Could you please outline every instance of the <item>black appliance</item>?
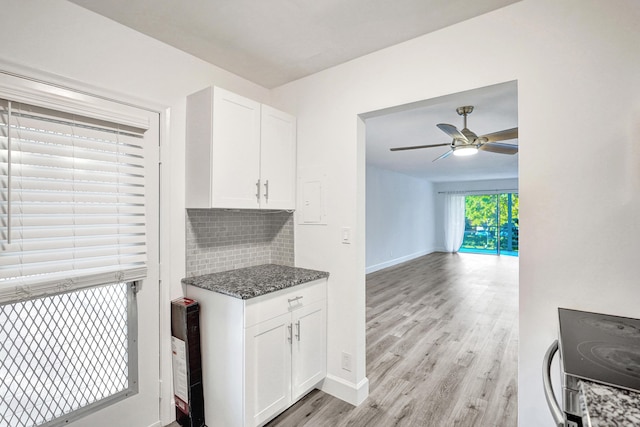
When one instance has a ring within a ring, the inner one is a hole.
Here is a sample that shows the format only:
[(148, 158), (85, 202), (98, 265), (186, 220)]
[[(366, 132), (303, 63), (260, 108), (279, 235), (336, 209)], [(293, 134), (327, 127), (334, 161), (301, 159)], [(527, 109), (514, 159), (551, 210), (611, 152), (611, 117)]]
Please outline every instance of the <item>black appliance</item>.
[[(579, 381), (582, 379), (630, 390), (640, 392), (640, 319), (559, 308), (559, 340), (555, 341), (546, 352), (543, 367), (543, 380), (546, 398), (557, 426), (562, 427), (582, 427), (582, 415), (579, 398)], [(552, 358), (559, 349), (562, 378), (562, 406), (558, 402), (551, 386), (551, 366)]]

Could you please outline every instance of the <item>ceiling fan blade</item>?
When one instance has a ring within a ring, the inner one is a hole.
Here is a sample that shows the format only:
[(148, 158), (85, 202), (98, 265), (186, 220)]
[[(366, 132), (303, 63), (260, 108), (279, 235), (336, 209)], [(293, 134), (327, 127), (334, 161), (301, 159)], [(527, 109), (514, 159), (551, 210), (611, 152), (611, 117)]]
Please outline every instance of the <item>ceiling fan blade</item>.
[(486, 143), (479, 146), (479, 150), (502, 154), (508, 154), (513, 155), (518, 152), (518, 146), (509, 144), (499, 143)]
[(453, 153), (453, 150), (451, 149), (440, 156), (434, 159), (432, 162), (434, 162), (438, 160), (443, 159), (449, 156)]
[(518, 138), (518, 128), (511, 128), (513, 129), (508, 129), (488, 134), (481, 136), (481, 138), (486, 138), (488, 142), (494, 142), (513, 139)]
[(424, 145), (416, 146), (398, 147), (390, 148), (390, 151), (396, 151), (409, 150), (426, 148), (437, 147), (445, 146), (449, 146), (452, 144), (448, 143), (441, 143), (443, 144)]
[(467, 128), (463, 128), (460, 132), (461, 133), (464, 135), (466, 140), (471, 142), (476, 140), (477, 139), (477, 135), (472, 131)]
[(437, 124), (437, 127), (444, 132), (450, 136), (455, 140), (456, 139), (466, 141), (468, 141), (467, 137), (456, 128), (455, 126), (448, 124), (440, 123), (442, 124)]

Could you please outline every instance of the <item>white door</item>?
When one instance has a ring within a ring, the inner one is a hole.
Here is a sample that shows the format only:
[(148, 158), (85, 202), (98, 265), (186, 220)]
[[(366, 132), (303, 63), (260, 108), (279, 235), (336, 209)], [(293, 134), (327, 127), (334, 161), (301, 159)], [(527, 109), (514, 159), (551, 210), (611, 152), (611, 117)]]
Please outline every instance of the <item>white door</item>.
[(296, 122), (295, 117), (262, 104), (261, 143), (261, 150), (260, 173), (262, 181), (261, 190), (261, 207), (271, 209), (295, 209), (296, 157)]
[[(137, 386), (138, 392), (101, 409), (93, 408), (89, 405), (79, 410), (84, 416), (66, 424), (73, 427), (150, 426), (159, 424), (160, 391), (159, 386), (159, 340), (160, 336), (158, 327), (159, 309), (159, 187), (159, 139), (160, 121), (159, 114), (115, 102), (36, 81), (6, 74), (0, 74), (0, 96), (26, 102), (36, 100), (37, 104), (59, 110), (70, 107), (79, 114), (101, 118), (113, 114), (114, 120), (121, 116), (148, 122), (149, 128), (144, 134), (145, 188), (147, 275), (143, 281), (137, 296), (137, 323), (132, 326), (137, 329), (137, 357), (134, 364), (127, 365), (128, 372), (137, 371)], [(115, 368), (106, 361), (100, 361), (108, 365), (107, 369), (93, 365), (89, 368), (102, 373)], [(93, 390), (90, 399), (100, 399), (105, 390)], [(39, 411), (50, 418), (54, 414), (42, 407)], [(40, 379), (31, 378), (33, 385), (44, 384)], [(66, 345), (62, 337), (56, 337), (60, 342), (61, 349)], [(57, 404), (64, 406), (63, 411), (69, 411), (62, 399)], [(96, 312), (100, 312), (100, 304), (95, 303)], [(58, 356), (53, 362), (57, 363), (62, 360)], [(23, 409), (34, 409), (23, 405)], [(9, 425), (0, 421), (1, 426)]]
[(146, 171), (145, 188), (145, 202), (147, 225), (146, 229), (147, 243), (147, 277), (143, 280), (137, 297), (138, 319), (137, 323), (138, 333), (138, 355), (137, 366), (139, 378), (139, 392), (124, 400), (70, 424), (74, 427), (110, 427), (115, 425), (130, 426), (148, 426), (157, 424), (160, 412), (159, 361), (160, 335), (158, 331), (158, 323), (160, 303), (159, 298), (159, 218), (158, 214), (159, 204), (159, 113), (144, 112), (149, 116), (150, 129), (145, 132), (145, 167)]
[(256, 426), (288, 407), (291, 400), (291, 315), (288, 313), (245, 329), (245, 426)]
[(293, 399), (297, 400), (303, 394), (312, 388), (326, 376), (326, 301), (318, 301), (293, 312), (293, 342), (292, 351)]
[(212, 169), (211, 174), (212, 178), (211, 195), (212, 207), (223, 208), (259, 208), (258, 194), (259, 190), (258, 185), (260, 166), (260, 104), (254, 101), (216, 87), (214, 91), (213, 112), (213, 143), (211, 155)]

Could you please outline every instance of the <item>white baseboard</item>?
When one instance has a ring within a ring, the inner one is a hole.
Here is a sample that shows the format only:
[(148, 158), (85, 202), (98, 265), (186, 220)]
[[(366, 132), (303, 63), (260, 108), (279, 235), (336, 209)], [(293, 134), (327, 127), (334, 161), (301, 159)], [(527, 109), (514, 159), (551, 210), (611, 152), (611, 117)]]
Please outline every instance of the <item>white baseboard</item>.
[(426, 255), (438, 250), (434, 248), (429, 248), (429, 249), (417, 252), (407, 255), (389, 260), (373, 265), (366, 267), (365, 273), (367, 274), (386, 268)]
[(368, 396), (369, 392), (369, 381), (366, 377), (358, 383), (356, 384), (335, 376), (328, 374), (320, 387), (320, 390), (355, 406), (357, 406), (363, 402)]
[(163, 424), (159, 421), (156, 422), (148, 426), (149, 427), (163, 427)]

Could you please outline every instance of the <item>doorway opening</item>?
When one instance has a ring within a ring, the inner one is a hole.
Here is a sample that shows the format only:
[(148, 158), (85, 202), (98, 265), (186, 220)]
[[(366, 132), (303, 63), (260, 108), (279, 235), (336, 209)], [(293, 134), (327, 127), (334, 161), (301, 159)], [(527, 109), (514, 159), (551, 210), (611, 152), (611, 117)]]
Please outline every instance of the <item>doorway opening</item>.
[[(492, 353), (486, 346), (479, 351), (473, 348), (474, 343), (501, 342), (491, 359), (495, 361), (510, 353), (504, 351), (504, 342), (517, 349), (518, 329), (495, 328), (495, 319), (502, 319), (500, 324), (517, 325), (518, 307), (518, 256), (504, 257), (457, 253), (464, 238), (465, 225), (478, 238), (485, 232), (483, 243), (475, 242), (479, 253), (490, 249), (495, 253), (516, 255), (518, 248), (518, 138), (501, 140), (488, 147), (477, 135), (505, 134), (517, 130), (517, 81), (500, 84), (374, 111), (360, 116), (359, 141), (365, 148), (364, 194), (366, 293), (367, 368), (369, 375), (378, 378), (371, 386), (370, 397), (389, 394), (382, 384), (392, 379), (383, 373), (378, 375), (375, 369), (400, 346), (404, 354), (418, 354), (415, 366), (407, 366), (407, 372), (419, 372), (421, 367), (446, 366), (449, 360), (440, 350), (448, 345), (460, 345), (454, 337), (425, 338), (429, 331), (440, 330), (434, 323), (450, 329), (459, 321), (464, 325), (475, 324), (472, 333), (457, 350), (469, 356), (465, 361), (465, 378), (482, 377), (483, 367), (473, 355)], [(506, 359), (500, 359), (498, 384), (510, 384), (497, 394), (517, 396), (517, 352)], [(488, 196), (486, 215), (481, 221), (465, 223), (464, 209), (467, 195)], [(487, 402), (487, 414), (507, 409), (504, 419), (517, 419), (517, 410)], [(460, 140), (470, 140), (477, 151), (474, 155), (458, 156)], [(437, 387), (437, 375), (427, 375), (420, 384), (426, 388)], [(403, 325), (386, 320), (396, 319), (408, 310), (417, 315), (406, 317)], [(473, 121), (459, 120), (473, 105)], [(386, 327), (403, 331), (393, 338), (385, 331)], [(494, 300), (487, 295), (494, 291), (503, 306), (497, 307)], [(446, 394), (446, 402), (459, 402), (457, 395)], [(486, 307), (477, 306), (480, 293), (482, 303), (490, 302)], [(490, 319), (485, 328), (478, 319)], [(426, 420), (412, 419), (415, 424), (424, 424)], [(488, 280), (476, 281), (476, 277), (492, 277)], [(442, 420), (451, 419), (445, 409)], [(437, 307), (428, 308), (436, 300)], [(428, 312), (428, 318), (418, 317)], [(487, 241), (490, 232), (494, 237)]]

